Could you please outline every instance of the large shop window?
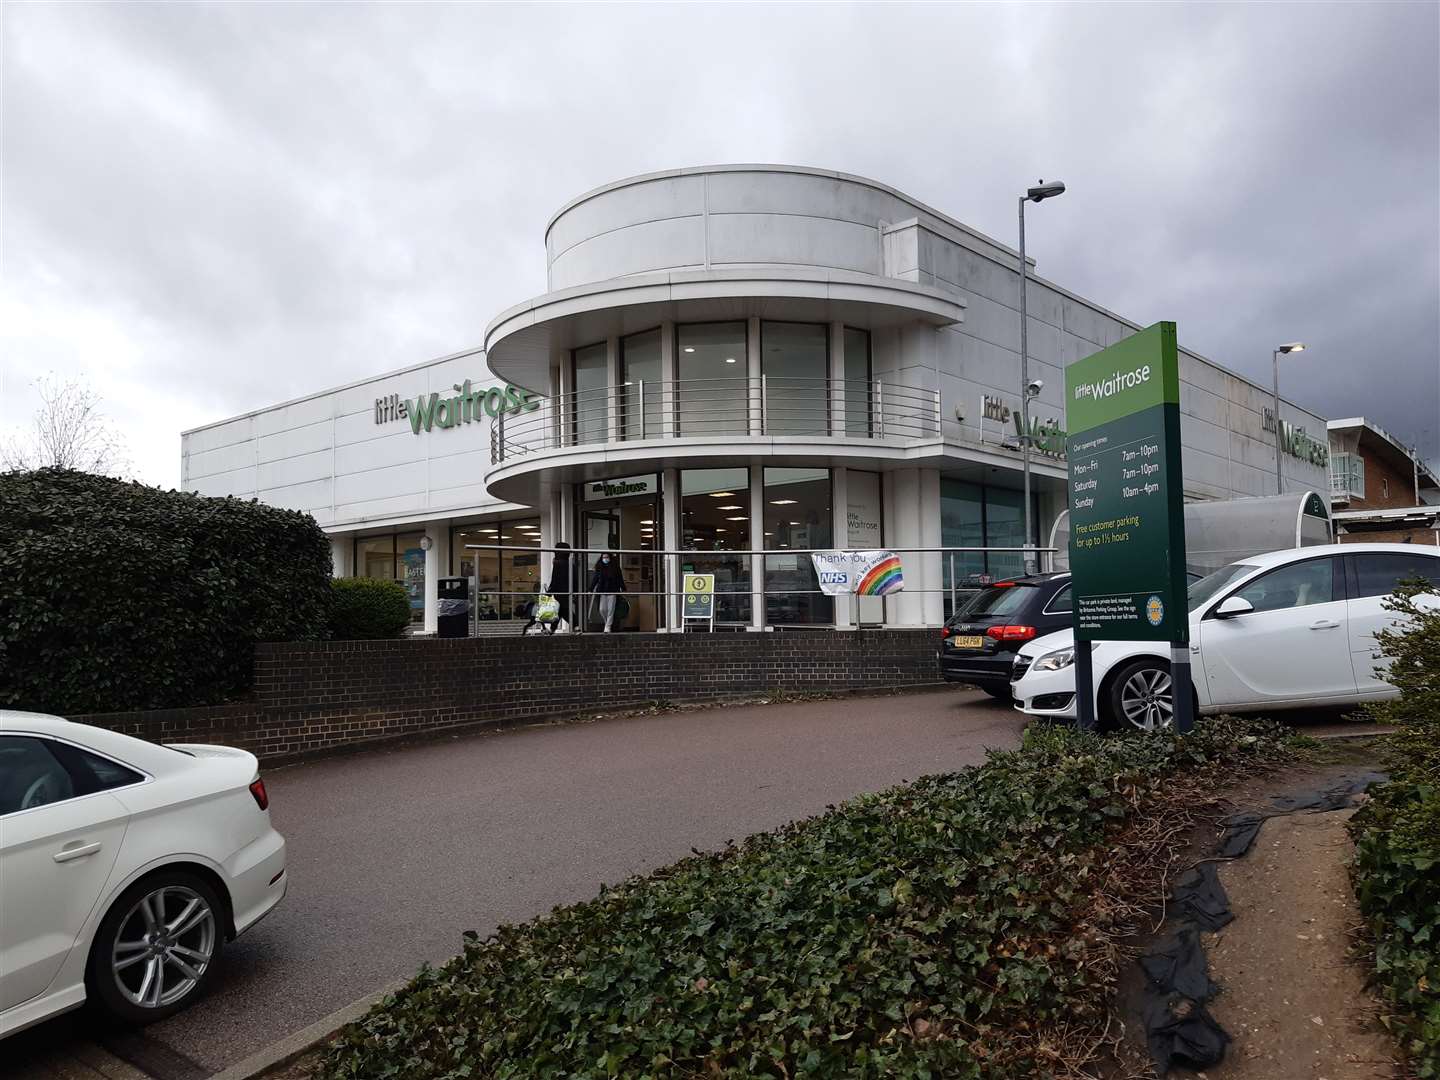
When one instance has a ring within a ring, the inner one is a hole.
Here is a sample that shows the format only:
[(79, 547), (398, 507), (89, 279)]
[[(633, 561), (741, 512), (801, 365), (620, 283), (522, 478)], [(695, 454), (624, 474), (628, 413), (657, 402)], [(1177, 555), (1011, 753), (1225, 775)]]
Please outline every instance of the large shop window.
[[(782, 552), (786, 549), (824, 549), (832, 546), (832, 510), (831, 477), (828, 469), (787, 468), (764, 468), (763, 475), (764, 523), (764, 550)], [(833, 623), (833, 599), (821, 594), (810, 555), (779, 553), (765, 556), (766, 621), (773, 625), (808, 625)]]
[(574, 350), (572, 364), (572, 431), (575, 442), (581, 444), (606, 441), (608, 434), (609, 408), (608, 347), (604, 341), (584, 348)]
[(765, 430), (768, 435), (829, 435), (829, 363), (828, 330), (827, 325), (780, 322), (763, 322), (761, 326), (762, 371), (765, 377)]
[(716, 621), (726, 623), (749, 623), (751, 616), (751, 580), (749, 555), (723, 554), (750, 549), (750, 500), (749, 471), (745, 468), (683, 470), (680, 474), (682, 549), (716, 553), (681, 556), (681, 572), (714, 573), (716, 581)]
[(622, 428), (625, 440), (663, 438), (662, 422), (663, 397), (660, 329), (621, 338)]
[(676, 328), (676, 365), (677, 369), (676, 408), (679, 434), (687, 437), (721, 435), (744, 435), (748, 433), (749, 415), (747, 370), (747, 324), (742, 321), (681, 325)]
[[(942, 545), (946, 547), (1020, 547), (1024, 544), (1023, 495), (1019, 491), (941, 478), (941, 505)], [(986, 580), (1023, 574), (1022, 552), (946, 552), (942, 564), (947, 610), (950, 603), (949, 592), (952, 582), (959, 591), (977, 588)]]
[[(541, 541), (540, 520), (536, 518), (501, 521), (497, 520), (455, 527), (452, 531), (452, 571), (462, 577), (477, 577), (477, 619), (487, 621), (525, 617), (525, 608), (541, 589), (539, 552), (522, 550), (526, 548), (539, 548)], [(490, 545), (522, 549), (498, 551), (470, 549), (469, 544)]]
[(421, 545), (424, 533), (391, 534), (354, 540), (354, 564), (356, 577), (399, 581), (405, 587), (410, 605), (412, 622), (423, 622), (425, 586), (425, 553)]
[(844, 405), (844, 434), (851, 437), (872, 437), (872, 369), (870, 335), (867, 331), (846, 327), (843, 338), (844, 360), (844, 381), (842, 397)]

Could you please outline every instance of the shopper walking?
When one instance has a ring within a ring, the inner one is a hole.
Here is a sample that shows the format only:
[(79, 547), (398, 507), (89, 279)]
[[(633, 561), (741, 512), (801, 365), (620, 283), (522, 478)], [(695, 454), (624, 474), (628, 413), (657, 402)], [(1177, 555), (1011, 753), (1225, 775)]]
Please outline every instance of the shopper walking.
[(617, 594), (625, 592), (625, 586), (617, 556), (612, 551), (601, 555), (595, 565), (590, 584), (590, 590), (598, 596), (601, 615), (604, 622), (604, 632), (611, 632), (617, 604)]
[(572, 562), (571, 547), (568, 543), (561, 541), (556, 544), (556, 549), (553, 555), (552, 570), (548, 588), (549, 593), (557, 599), (559, 607), (559, 614), (554, 632), (565, 633), (571, 629), (573, 594), (578, 591), (574, 566)]

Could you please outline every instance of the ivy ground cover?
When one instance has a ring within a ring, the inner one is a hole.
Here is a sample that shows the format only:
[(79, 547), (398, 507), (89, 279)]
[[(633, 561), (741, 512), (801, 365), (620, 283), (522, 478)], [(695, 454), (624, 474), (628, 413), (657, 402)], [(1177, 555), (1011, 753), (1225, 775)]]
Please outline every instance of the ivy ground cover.
[(1203, 792), (1285, 759), (1280, 728), (1223, 718), (1204, 723), (1190, 736), (1100, 737), (1059, 730), (1030, 733), (1020, 751), (994, 753), (985, 765), (868, 795), (720, 852), (695, 856), (484, 940), (467, 935), (463, 953), (439, 968), (429, 968), (340, 1034), (318, 1068), (324, 1078), (713, 1077), (1008, 1077), (1064, 1075), (1101, 1045), (1128, 917), (1159, 896), (1126, 897), (1128, 853), (1189, 793)]

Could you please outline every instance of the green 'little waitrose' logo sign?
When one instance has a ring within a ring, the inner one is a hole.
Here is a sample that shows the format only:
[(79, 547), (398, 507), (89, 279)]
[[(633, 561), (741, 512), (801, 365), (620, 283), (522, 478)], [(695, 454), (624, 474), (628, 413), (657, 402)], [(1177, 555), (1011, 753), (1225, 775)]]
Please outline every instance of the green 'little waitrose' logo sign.
[(413, 432), (418, 435), (422, 429), (428, 432), (436, 427), (447, 428), (479, 421), (482, 414), (494, 418), (506, 413), (537, 410), (541, 404), (538, 394), (512, 386), (473, 389), (471, 379), (454, 385), (455, 395), (430, 394), (407, 400), (395, 394), (375, 399), (374, 416), (377, 424), (408, 418)]

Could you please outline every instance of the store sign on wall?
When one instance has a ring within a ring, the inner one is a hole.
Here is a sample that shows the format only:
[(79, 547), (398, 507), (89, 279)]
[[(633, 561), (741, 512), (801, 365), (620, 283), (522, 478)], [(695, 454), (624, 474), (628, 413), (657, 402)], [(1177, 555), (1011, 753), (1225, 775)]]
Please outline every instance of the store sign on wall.
[(407, 400), (396, 393), (375, 399), (374, 414), (376, 425), (408, 418), (414, 434), (436, 428), (450, 428), (479, 421), (483, 414), (493, 418), (502, 414), (537, 410), (541, 404), (539, 395), (510, 385), (475, 389), (468, 378), (464, 383), (454, 385), (455, 394), (443, 396), (437, 392)]
[[(1302, 461), (1321, 466), (1327, 466), (1329, 461), (1328, 440), (1325, 444), (1313, 438), (1304, 427), (1298, 427), (1285, 420), (1281, 425), (1281, 450)], [(1276, 429), (1275, 416), (1273, 409), (1267, 408), (1263, 410), (1262, 427), (1265, 432), (1273, 435)]]
[[(1066, 431), (1056, 417), (1040, 418), (1032, 415), (1029, 422), (1032, 448), (1039, 454), (1057, 459), (1065, 459)], [(984, 395), (982, 399), (982, 431), (984, 421), (988, 420), (1003, 425), (1013, 423), (1016, 439), (1022, 439), (1024, 434), (1022, 416), (1020, 410), (1012, 408), (999, 397)]]
[(584, 498), (586, 502), (610, 498), (652, 495), (659, 491), (656, 474), (635, 477), (587, 482), (584, 486)]

